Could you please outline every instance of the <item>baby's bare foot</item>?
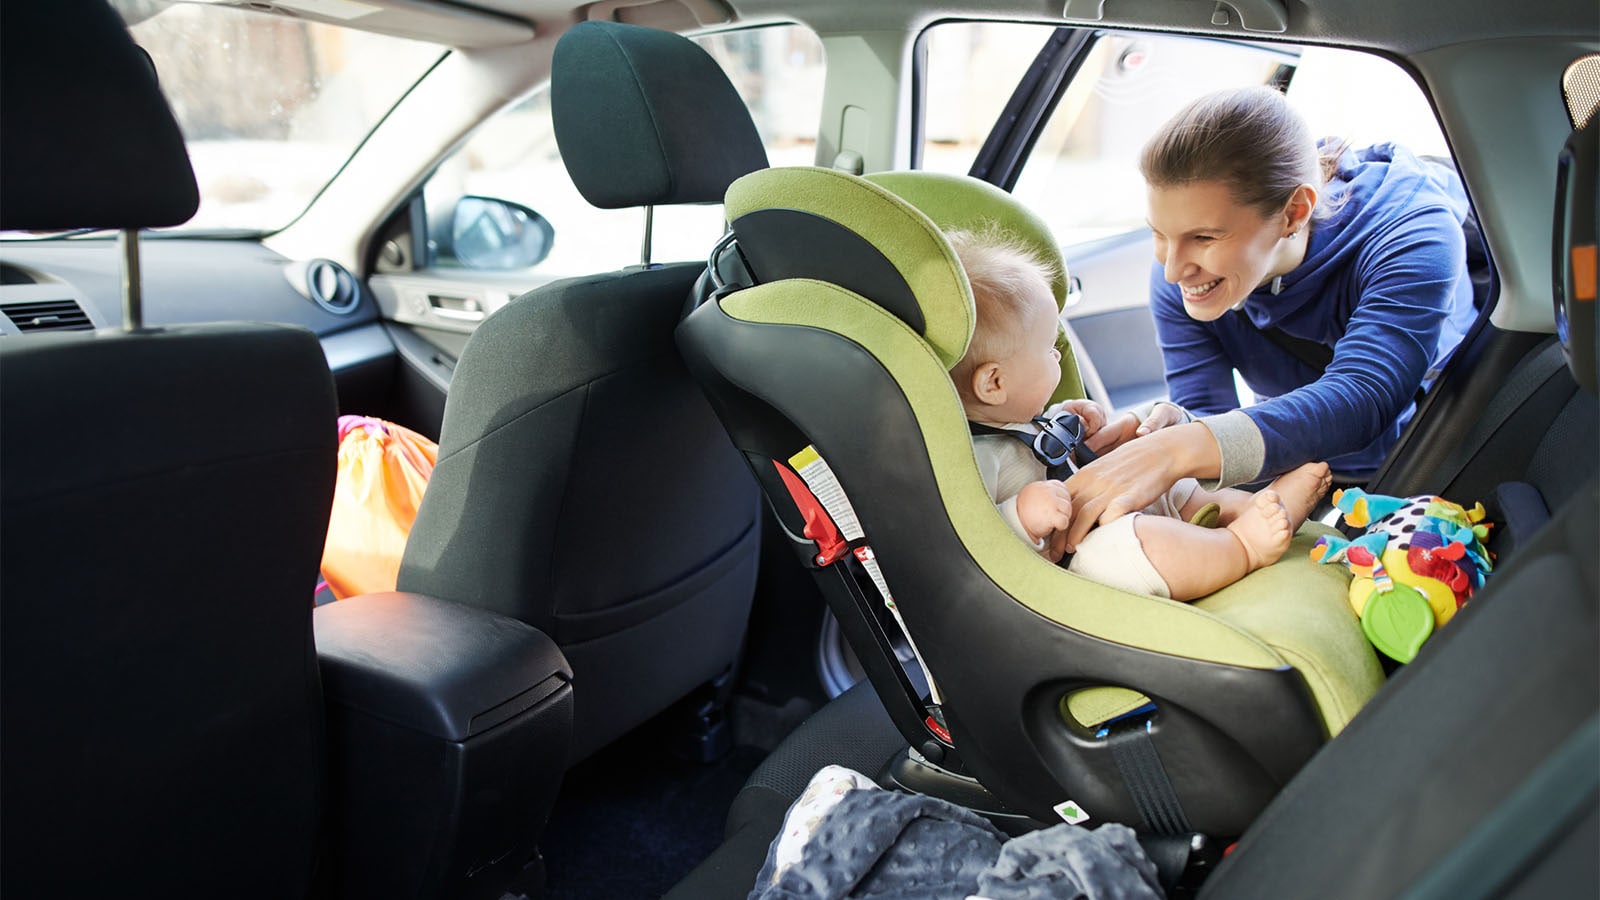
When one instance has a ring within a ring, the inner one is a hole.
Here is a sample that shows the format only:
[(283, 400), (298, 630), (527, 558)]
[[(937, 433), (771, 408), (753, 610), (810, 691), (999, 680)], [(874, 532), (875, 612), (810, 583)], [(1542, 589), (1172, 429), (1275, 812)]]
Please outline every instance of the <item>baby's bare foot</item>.
[(1250, 572), (1276, 562), (1289, 546), (1294, 530), (1290, 525), (1289, 515), (1278, 493), (1269, 487), (1254, 494), (1249, 508), (1237, 516), (1226, 526), (1245, 549)]
[(1331, 486), (1331, 473), (1326, 462), (1311, 462), (1285, 473), (1268, 485), (1268, 489), (1276, 491), (1287, 514), (1291, 532), (1299, 528), (1315, 508), (1317, 503)]

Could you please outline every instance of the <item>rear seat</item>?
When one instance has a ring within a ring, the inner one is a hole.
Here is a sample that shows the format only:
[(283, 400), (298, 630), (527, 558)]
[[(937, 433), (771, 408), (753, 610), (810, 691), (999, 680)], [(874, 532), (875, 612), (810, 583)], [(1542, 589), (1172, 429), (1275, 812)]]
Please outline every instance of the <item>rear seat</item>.
[[(1481, 500), (1501, 526), (1489, 544), (1498, 557), (1495, 575), (1467, 607), (1384, 686), (1341, 734), (1318, 753), (1256, 820), (1200, 891), (1201, 899), (1351, 897), (1591, 896), (1600, 879), (1600, 862), (1591, 851), (1600, 841), (1600, 657), (1600, 481), (1595, 477), (1600, 448), (1600, 398), (1580, 388), (1555, 339), (1484, 329), (1463, 355), (1478, 375), (1464, 392), (1442, 391), (1428, 402), (1482, 410), (1475, 422), (1415, 429), (1408, 439), (1440, 452), (1401, 454), (1369, 487), (1392, 496), (1434, 492), (1468, 505)], [(875, 776), (906, 746), (867, 682), (860, 683), (802, 723), (754, 773), (731, 807), (724, 844), (666, 896), (670, 900), (746, 897), (787, 809), (819, 767), (834, 762)], [(1478, 390), (1485, 368), (1505, 372), (1488, 398)], [(1572, 361), (1592, 385), (1594, 354), (1579, 352)]]

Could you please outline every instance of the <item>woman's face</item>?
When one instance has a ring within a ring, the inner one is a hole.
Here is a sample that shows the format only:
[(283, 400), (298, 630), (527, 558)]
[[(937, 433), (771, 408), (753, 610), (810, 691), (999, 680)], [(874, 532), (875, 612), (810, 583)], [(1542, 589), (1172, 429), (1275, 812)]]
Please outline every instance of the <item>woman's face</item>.
[(1284, 258), (1280, 247), (1288, 239), (1288, 219), (1281, 213), (1264, 217), (1257, 209), (1237, 204), (1224, 182), (1202, 181), (1177, 185), (1148, 187), (1148, 221), (1154, 233), (1155, 258), (1164, 266), (1165, 280), (1180, 286), (1184, 307), (1189, 316), (1200, 321), (1214, 321), (1279, 272)]

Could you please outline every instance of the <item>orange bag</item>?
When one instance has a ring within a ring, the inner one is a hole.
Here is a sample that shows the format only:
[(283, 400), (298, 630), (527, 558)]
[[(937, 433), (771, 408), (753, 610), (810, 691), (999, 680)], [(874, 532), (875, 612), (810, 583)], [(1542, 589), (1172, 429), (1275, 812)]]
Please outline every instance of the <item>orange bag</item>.
[(394, 590), (406, 541), (437, 458), (437, 444), (410, 429), (376, 418), (349, 415), (339, 417), (340, 438), (335, 494), (321, 568), (322, 576), (337, 600), (366, 593)]

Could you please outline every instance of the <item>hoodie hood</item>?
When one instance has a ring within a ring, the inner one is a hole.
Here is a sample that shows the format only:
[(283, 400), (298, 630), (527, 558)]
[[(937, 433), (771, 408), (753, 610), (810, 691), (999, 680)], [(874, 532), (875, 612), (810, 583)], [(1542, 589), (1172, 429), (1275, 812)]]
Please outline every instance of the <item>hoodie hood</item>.
[[(1338, 340), (1359, 296), (1353, 291), (1335, 290), (1335, 283), (1349, 278), (1360, 253), (1378, 243), (1373, 239), (1402, 226), (1424, 213), (1445, 209), (1459, 222), (1464, 221), (1469, 208), (1459, 177), (1450, 163), (1421, 158), (1398, 144), (1385, 143), (1342, 152), (1335, 172), (1326, 185), (1318, 216), (1312, 220), (1305, 259), (1295, 269), (1283, 276), (1280, 292), (1274, 295), (1269, 287), (1259, 288), (1246, 299), (1243, 310), (1257, 327), (1278, 327), (1290, 334), (1331, 345)], [(1317, 306), (1336, 296), (1342, 305), (1335, 316)]]

